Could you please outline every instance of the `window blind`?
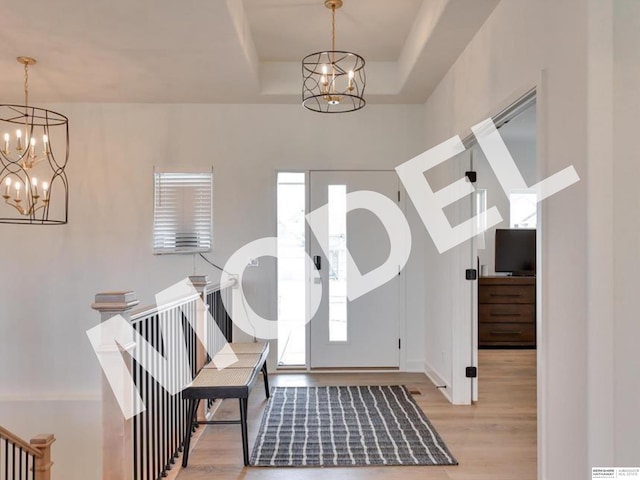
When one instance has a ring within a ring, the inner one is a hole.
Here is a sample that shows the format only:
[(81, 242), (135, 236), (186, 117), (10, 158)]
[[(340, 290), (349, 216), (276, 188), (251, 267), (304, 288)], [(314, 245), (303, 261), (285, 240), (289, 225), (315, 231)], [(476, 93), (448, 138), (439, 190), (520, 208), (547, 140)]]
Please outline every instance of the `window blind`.
[(212, 201), (213, 179), (213, 173), (162, 173), (154, 172), (154, 211), (153, 234), (153, 254), (206, 252), (211, 250), (213, 241)]

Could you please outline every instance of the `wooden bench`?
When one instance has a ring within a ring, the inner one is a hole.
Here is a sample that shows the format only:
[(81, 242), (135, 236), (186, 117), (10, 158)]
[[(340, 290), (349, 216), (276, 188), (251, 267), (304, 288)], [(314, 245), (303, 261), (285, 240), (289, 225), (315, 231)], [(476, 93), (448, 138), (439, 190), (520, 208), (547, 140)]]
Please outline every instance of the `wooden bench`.
[[(188, 461), (191, 435), (196, 424), (241, 424), (244, 465), (249, 465), (249, 457), (247, 431), (247, 410), (248, 398), (259, 373), (263, 374), (266, 398), (270, 396), (266, 362), (269, 352), (269, 343), (229, 343), (233, 353), (218, 353), (211, 362), (203, 367), (191, 384), (182, 391), (183, 398), (189, 400), (187, 428), (185, 434), (183, 459), (182, 466), (186, 468)], [(196, 414), (200, 400), (219, 399), (234, 398), (239, 398), (240, 420), (219, 420), (197, 421)], [(233, 354), (237, 357), (237, 361), (232, 364)]]

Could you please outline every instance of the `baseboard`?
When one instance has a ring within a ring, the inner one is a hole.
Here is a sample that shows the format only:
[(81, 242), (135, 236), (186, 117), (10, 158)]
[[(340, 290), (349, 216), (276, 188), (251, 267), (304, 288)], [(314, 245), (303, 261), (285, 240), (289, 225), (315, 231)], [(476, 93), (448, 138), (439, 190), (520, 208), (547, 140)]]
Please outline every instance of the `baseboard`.
[(424, 373), (424, 361), (422, 360), (407, 360), (405, 363), (405, 367), (404, 371), (406, 372), (417, 373)]
[(61, 393), (53, 394), (36, 394), (38, 393), (10, 394), (0, 395), (0, 402), (102, 402), (102, 396), (98, 393), (84, 393), (78, 392), (66, 394)]
[(430, 367), (430, 365), (425, 361), (423, 371), (426, 375), (436, 387), (442, 387), (437, 389), (447, 398), (449, 402), (453, 403), (450, 391), (451, 387), (445, 379), (437, 373), (437, 371)]

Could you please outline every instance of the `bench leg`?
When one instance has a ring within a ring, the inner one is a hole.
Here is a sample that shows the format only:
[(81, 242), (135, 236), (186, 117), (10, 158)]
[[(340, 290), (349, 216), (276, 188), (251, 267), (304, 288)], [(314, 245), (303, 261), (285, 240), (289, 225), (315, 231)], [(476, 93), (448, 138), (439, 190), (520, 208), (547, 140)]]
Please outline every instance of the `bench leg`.
[(184, 441), (182, 467), (187, 468), (190, 446), (190, 442), (193, 430), (194, 423), (198, 406), (201, 399), (191, 399), (189, 403), (188, 419), (186, 429)]
[(266, 399), (270, 398), (270, 393), (268, 375), (267, 369), (266, 360), (262, 367), (262, 371), (264, 380)]
[(248, 439), (247, 426), (247, 398), (239, 398), (240, 409), (241, 425), (242, 439), (243, 453), (244, 465), (247, 466), (249, 465)]

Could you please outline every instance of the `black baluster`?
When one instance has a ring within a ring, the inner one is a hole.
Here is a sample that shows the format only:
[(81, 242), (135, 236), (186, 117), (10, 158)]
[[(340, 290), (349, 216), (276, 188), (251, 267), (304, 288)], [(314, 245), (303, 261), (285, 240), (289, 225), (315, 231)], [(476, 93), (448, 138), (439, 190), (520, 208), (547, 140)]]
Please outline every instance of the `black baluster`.
[[(18, 478), (22, 479), (23, 469), (22, 461), (23, 457), (23, 453), (24, 451), (22, 447), (18, 447)], [(14, 475), (15, 477), (15, 473), (14, 471)]]
[[(166, 413), (166, 397), (167, 391), (166, 387), (161, 387), (160, 392), (159, 405), (161, 433), (160, 440), (160, 454), (161, 476), (166, 477), (167, 476), (166, 472), (168, 468), (167, 442)], [(161, 324), (161, 335), (160, 339), (162, 348), (162, 354), (168, 359), (174, 359), (169, 354), (166, 343), (168, 323), (165, 318)], [(169, 386), (168, 382), (167, 371), (165, 371), (162, 377), (165, 386)], [(176, 367), (174, 365), (169, 365), (169, 370)]]
[[(152, 413), (152, 433), (151, 440), (152, 444), (151, 448), (152, 458), (152, 474), (151, 478), (154, 480), (158, 479), (157, 460), (157, 386), (157, 382), (153, 377), (151, 380), (151, 397), (150, 406)], [(157, 325), (159, 320), (159, 316), (154, 319), (151, 325), (152, 335), (152, 344), (157, 350)], [(155, 367), (155, 362), (152, 363)]]
[(4, 454), (5, 460), (5, 478), (7, 479), (9, 478), (8, 473), (9, 461), (9, 457), (8, 452), (9, 442), (5, 440), (4, 444), (5, 446), (5, 456)]
[[(133, 479), (138, 480), (138, 427), (139, 429), (138, 420), (138, 415), (133, 416)], [(133, 360), (132, 370), (133, 368), (132, 376), (133, 382), (135, 386), (138, 391), (140, 390), (139, 386), (138, 377), (139, 372), (138, 371), (139, 365), (137, 361)], [(139, 328), (138, 324), (134, 325), (134, 330), (139, 334)]]
[[(144, 402), (147, 407), (145, 413), (145, 448), (146, 458), (145, 480), (154, 480), (151, 476), (151, 462), (150, 439), (151, 435), (150, 420), (151, 411), (149, 407), (149, 403), (150, 377), (149, 373), (145, 371), (145, 395)], [(145, 334), (144, 338), (148, 341), (150, 341), (150, 322), (153, 320), (150, 318), (145, 320), (145, 326), (144, 328)], [(148, 361), (148, 355), (145, 355), (145, 361)]]
[(15, 476), (16, 454), (16, 445), (12, 443), (12, 447), (11, 464), (12, 476), (16, 477)]
[[(170, 410), (170, 417), (169, 422), (171, 426), (171, 435), (172, 441), (171, 446), (172, 454), (171, 463), (175, 465), (175, 460), (179, 454), (178, 452), (179, 440), (176, 439), (175, 433), (177, 429), (176, 422), (177, 417), (176, 413), (177, 405), (176, 399), (178, 394), (171, 395)], [(175, 322), (171, 322), (172, 336), (172, 341), (171, 348), (175, 353), (176, 337), (176, 327)], [(177, 381), (177, 368), (171, 372), (173, 382)]]

